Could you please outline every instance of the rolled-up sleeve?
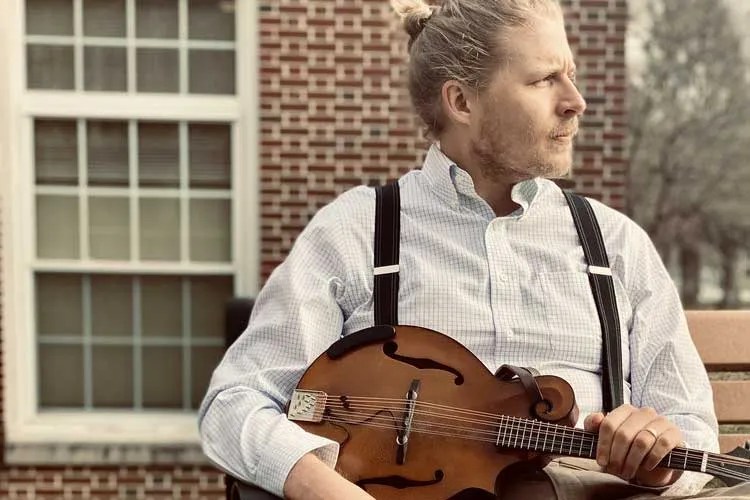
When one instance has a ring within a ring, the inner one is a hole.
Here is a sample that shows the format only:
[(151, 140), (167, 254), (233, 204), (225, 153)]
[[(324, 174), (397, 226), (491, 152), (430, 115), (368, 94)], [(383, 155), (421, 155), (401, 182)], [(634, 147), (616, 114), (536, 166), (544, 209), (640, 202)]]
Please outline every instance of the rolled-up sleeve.
[[(640, 407), (651, 407), (669, 419), (682, 430), (685, 441), (689, 447), (709, 451), (718, 451), (718, 427), (713, 405), (712, 391), (706, 371), (690, 336), (684, 312), (677, 291), (658, 254), (645, 233), (638, 233), (636, 240), (640, 239), (643, 250), (630, 268), (637, 271), (630, 277), (630, 293), (634, 309), (633, 327), (630, 333), (632, 398), (633, 404)], [(668, 490), (667, 494), (689, 494), (697, 491), (712, 477), (699, 473), (686, 473)]]
[(336, 463), (339, 445), (326, 439), (307, 433), (286, 418), (284, 409), (294, 389), (307, 367), (332, 343), (340, 338), (344, 318), (340, 304), (346, 292), (347, 272), (347, 245), (340, 223), (339, 208), (328, 206), (319, 211), (297, 240), (287, 259), (272, 274), (258, 297), (247, 329), (229, 349), (213, 375), (206, 395), (199, 409), (199, 426), (204, 452), (217, 466), (234, 476), (281, 496), (285, 480), (295, 463), (308, 452), (313, 452), (332, 467)]

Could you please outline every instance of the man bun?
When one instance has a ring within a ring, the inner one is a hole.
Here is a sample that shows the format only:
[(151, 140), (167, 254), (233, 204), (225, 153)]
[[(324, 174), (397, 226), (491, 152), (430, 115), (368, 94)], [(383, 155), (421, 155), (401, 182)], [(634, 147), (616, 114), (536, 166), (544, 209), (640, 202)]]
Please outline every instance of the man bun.
[(391, 6), (401, 19), (404, 28), (411, 38), (410, 44), (417, 38), (424, 28), (427, 21), (432, 15), (434, 8), (423, 0), (391, 0)]

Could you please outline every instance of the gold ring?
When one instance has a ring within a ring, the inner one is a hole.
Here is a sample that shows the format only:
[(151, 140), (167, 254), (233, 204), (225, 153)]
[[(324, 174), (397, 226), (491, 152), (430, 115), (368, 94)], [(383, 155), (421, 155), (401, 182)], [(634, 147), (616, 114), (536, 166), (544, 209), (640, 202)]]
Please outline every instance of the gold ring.
[(658, 440), (659, 435), (653, 429), (649, 428), (645, 428), (641, 430), (644, 431), (645, 431), (651, 434), (654, 438)]

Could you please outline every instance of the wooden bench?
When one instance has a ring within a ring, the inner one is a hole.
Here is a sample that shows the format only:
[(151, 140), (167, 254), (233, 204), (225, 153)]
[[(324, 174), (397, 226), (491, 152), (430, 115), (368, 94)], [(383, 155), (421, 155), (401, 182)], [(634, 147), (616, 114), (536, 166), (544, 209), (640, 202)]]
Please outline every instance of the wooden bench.
[(687, 311), (688, 324), (694, 342), (712, 381), (715, 408), (719, 424), (723, 427), (720, 436), (721, 451), (728, 452), (750, 440), (750, 375), (742, 374), (750, 372), (750, 310), (745, 311)]

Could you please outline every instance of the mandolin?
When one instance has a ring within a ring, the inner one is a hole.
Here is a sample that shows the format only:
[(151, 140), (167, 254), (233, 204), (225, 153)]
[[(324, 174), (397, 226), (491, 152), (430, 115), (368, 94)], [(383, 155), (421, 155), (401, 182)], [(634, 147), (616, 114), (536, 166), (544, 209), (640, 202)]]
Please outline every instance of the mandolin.
[[(433, 500), (438, 499), (492, 499), (525, 468), (541, 468), (554, 456), (596, 457), (598, 434), (574, 428), (578, 415), (573, 389), (561, 378), (547, 375), (532, 377), (539, 399), (530, 400), (527, 380), (501, 378), (491, 373), (471, 352), (450, 337), (428, 329), (409, 326), (376, 326), (347, 336), (335, 343), (309, 366), (295, 389), (287, 409), (287, 416), (307, 431), (339, 443), (340, 450), (336, 470), (377, 499)], [(746, 452), (740, 457), (677, 447), (661, 461), (660, 466), (675, 469), (710, 473), (731, 483), (750, 480), (750, 462)]]

